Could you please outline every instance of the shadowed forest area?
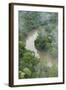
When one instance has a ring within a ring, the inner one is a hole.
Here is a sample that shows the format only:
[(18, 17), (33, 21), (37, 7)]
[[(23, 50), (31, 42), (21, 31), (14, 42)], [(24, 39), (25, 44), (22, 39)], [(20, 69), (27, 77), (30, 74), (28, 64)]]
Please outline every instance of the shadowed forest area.
[(58, 13), (50, 12), (46, 12), (24, 11), (19, 11), (18, 15), (19, 31), (19, 70), (18, 68), (19, 72), (19, 79), (32, 78), (40, 78), (53, 77), (57, 77), (58, 75)]

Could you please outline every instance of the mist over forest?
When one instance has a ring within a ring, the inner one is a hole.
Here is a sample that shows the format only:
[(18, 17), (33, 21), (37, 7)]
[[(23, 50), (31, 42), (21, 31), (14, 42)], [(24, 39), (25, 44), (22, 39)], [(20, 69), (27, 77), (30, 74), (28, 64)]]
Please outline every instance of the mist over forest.
[[(50, 12), (45, 12), (29, 11), (19, 11), (18, 16), (19, 28), (18, 26), (19, 34), (19, 79), (32, 78), (53, 77), (57, 77), (58, 75), (58, 59), (57, 61), (58, 57), (58, 13)], [(39, 58), (36, 54), (36, 52), (39, 56)]]

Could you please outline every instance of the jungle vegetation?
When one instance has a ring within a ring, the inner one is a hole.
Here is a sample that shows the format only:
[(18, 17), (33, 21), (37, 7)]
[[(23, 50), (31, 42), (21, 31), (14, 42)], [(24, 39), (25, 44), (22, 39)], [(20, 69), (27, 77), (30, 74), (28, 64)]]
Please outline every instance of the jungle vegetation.
[(47, 65), (47, 61), (46, 63), (43, 59), (42, 63), (40, 60), (41, 59), (36, 57), (34, 52), (26, 49), (25, 47), (26, 43), (27, 36), (29, 32), (33, 31), (34, 29), (38, 29), (38, 35), (35, 41), (34, 42), (35, 47), (38, 51), (42, 52), (40, 51), (44, 52), (42, 51), (49, 53), (53, 58), (57, 58), (58, 56), (58, 39), (57, 41), (58, 37), (58, 15), (57, 13), (47, 12), (37, 12), (33, 11), (35, 12), (29, 11), (19, 11), (19, 16), (18, 14), (19, 18), (18, 16), (19, 20), (19, 79), (30, 78), (46, 77), (54, 77), (58, 76), (58, 66), (55, 64), (54, 63), (50, 69)]

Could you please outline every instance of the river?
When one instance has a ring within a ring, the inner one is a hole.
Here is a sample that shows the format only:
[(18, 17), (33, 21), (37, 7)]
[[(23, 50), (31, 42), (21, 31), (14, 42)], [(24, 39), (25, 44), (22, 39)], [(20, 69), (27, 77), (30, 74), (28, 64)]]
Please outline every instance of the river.
[(38, 35), (38, 30), (34, 30), (30, 32), (29, 33), (26, 40), (26, 49), (28, 49), (35, 52), (35, 55), (38, 59), (39, 57), (42, 63), (44, 59), (44, 61), (46, 61), (48, 66), (51, 67), (53, 63), (54, 64), (57, 64), (57, 60), (56, 60), (52, 57), (51, 57), (49, 53), (45, 52), (41, 52), (36, 49), (34, 43), (34, 42)]

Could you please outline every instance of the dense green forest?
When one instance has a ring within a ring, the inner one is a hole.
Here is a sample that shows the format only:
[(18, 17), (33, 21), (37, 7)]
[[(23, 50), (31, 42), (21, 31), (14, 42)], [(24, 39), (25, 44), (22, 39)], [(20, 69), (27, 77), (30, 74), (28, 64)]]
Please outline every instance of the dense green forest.
[(27, 49), (25, 48), (26, 44), (26, 40), (29, 33), (30, 32), (34, 30), (38, 29), (38, 35), (35, 41), (34, 42), (35, 47), (37, 50), (37, 51), (41, 52), (45, 52), (49, 53), (55, 60), (58, 56), (58, 39), (57, 41), (58, 37), (58, 15), (57, 13), (45, 12), (40, 12), (24, 11), (19, 11), (19, 18), (18, 16), (19, 20), (19, 79), (30, 78), (46, 77), (54, 77), (58, 76), (58, 66), (55, 64), (52, 65), (52, 67), (48, 67), (47, 65), (47, 61), (45, 60), (46, 61), (42, 60), (41, 62), (40, 58), (39, 58), (35, 56), (35, 52)]

